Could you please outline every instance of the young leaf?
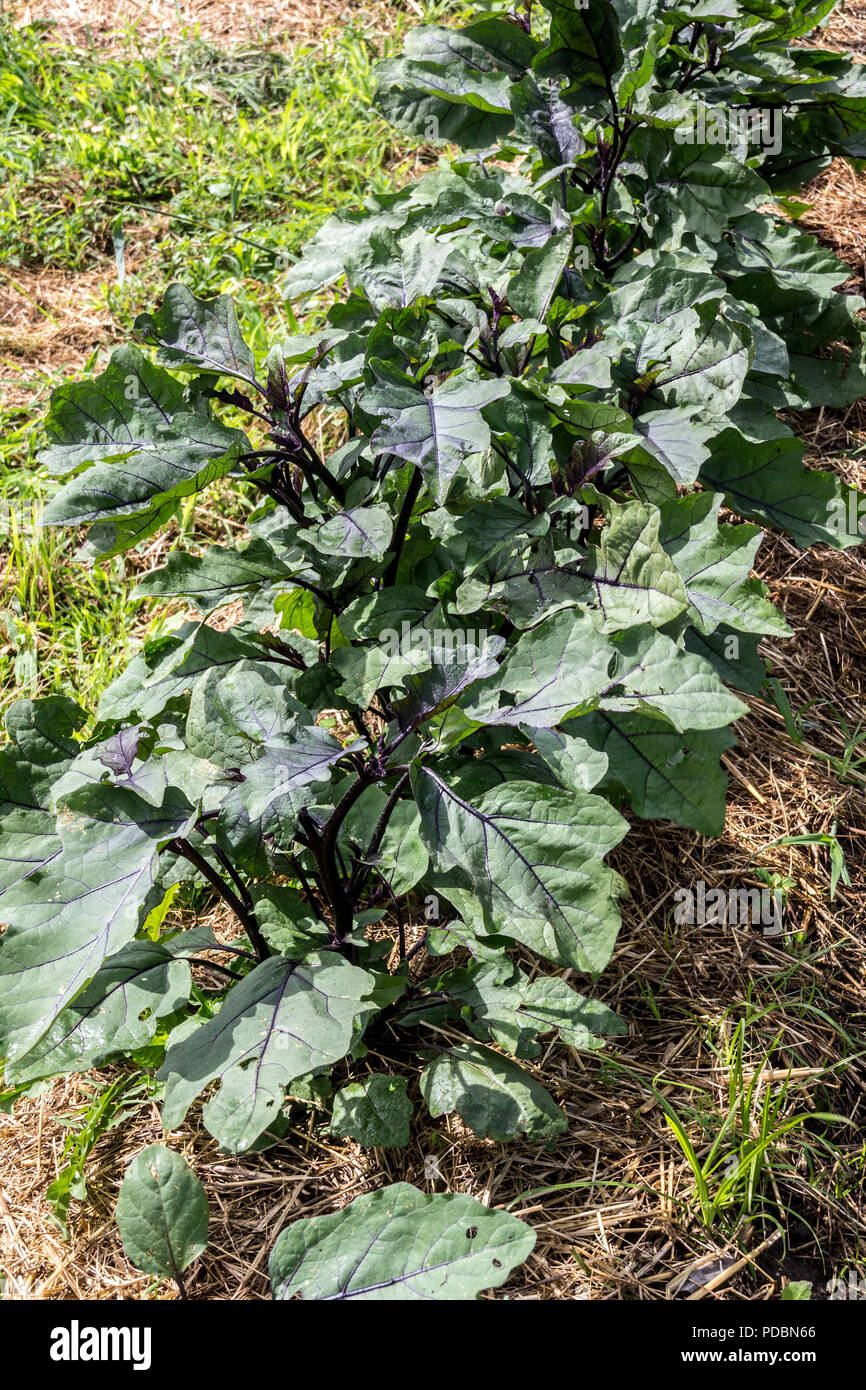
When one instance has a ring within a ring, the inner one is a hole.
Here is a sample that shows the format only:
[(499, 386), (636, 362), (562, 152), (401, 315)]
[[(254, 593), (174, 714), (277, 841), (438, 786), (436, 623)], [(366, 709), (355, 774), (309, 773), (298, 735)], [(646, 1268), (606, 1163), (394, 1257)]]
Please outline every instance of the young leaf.
[(365, 1147), (406, 1147), (410, 1138), (410, 1123), (413, 1107), (406, 1094), (407, 1079), (381, 1074), (371, 1074), (362, 1081), (344, 1087), (336, 1093), (330, 1129), (335, 1136), (352, 1138)]
[(433, 1118), (455, 1110), (476, 1135), (501, 1141), (513, 1138), (521, 1133), (538, 1142), (550, 1142), (567, 1128), (566, 1118), (547, 1091), (518, 1065), (489, 1048), (472, 1044), (465, 1044), (450, 1049), (434, 1058), (425, 1068), (420, 1081), (421, 1091)]
[(184, 1297), (183, 1271), (206, 1249), (209, 1214), (207, 1198), (200, 1182), (182, 1156), (157, 1143), (145, 1149), (132, 1160), (122, 1182), (116, 1210), (116, 1218), (125, 1252), (134, 1265), (148, 1274), (176, 1280)]
[(143, 338), (158, 345), (157, 360), (164, 364), (237, 377), (255, 386), (255, 362), (252, 352), (244, 341), (238, 323), (233, 301), (227, 294), (211, 300), (197, 299), (184, 284), (169, 285), (157, 316), (142, 314), (135, 320), (134, 329)]

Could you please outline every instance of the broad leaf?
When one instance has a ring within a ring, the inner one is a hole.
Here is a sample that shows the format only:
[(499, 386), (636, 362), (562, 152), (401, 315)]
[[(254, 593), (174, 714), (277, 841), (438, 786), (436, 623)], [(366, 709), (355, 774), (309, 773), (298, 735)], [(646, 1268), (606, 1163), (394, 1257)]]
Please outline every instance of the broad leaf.
[(403, 1182), (360, 1197), (333, 1215), (297, 1220), (279, 1234), (269, 1262), (274, 1299), (304, 1298), (309, 1300), (450, 1301), (475, 1299), (482, 1290), (502, 1285), (513, 1268), (527, 1258), (536, 1242), (533, 1230), (510, 1214), (489, 1209), (470, 1197), (457, 1194), (426, 1194)]
[(218, 422), (200, 398), (191, 401), (176, 380), (132, 347), (116, 350), (106, 371), (91, 381), (68, 385), (54, 391), (46, 431), (51, 442), (39, 458), (50, 470), (65, 473), (84, 468), (84, 472), (67, 483), (45, 509), (44, 521), (49, 524), (76, 524), (148, 512), (192, 494), (229, 472), (248, 444), (244, 433)]
[(157, 360), (165, 364), (237, 377), (255, 386), (255, 362), (252, 352), (243, 339), (232, 299), (226, 294), (211, 300), (197, 299), (184, 284), (172, 284), (167, 290), (161, 307), (157, 315), (142, 314), (135, 321), (135, 331), (143, 338), (158, 345)]
[(617, 876), (603, 864), (603, 856), (623, 838), (628, 825), (603, 799), (514, 780), (474, 798), (468, 786), (462, 794), (453, 789), (436, 773), (424, 765), (413, 777), (426, 844), (436, 864), (446, 868), (459, 864), (469, 876), (490, 921), (490, 929), (525, 940), (550, 957), (583, 971), (600, 970), (608, 961), (620, 923), (616, 900), (622, 890)]
[(720, 836), (724, 826), (727, 777), (720, 763), (721, 754), (735, 743), (727, 728), (681, 734), (642, 714), (613, 714), (601, 712), (570, 722), (568, 728), (608, 758), (608, 769), (602, 783), (602, 788), (621, 788), (636, 813), (643, 818), (669, 820), (711, 836)]
[(219, 1091), (204, 1105), (203, 1118), (208, 1129), (229, 1152), (244, 1152), (277, 1116), (285, 1092), (294, 1080), (344, 1057), (352, 1045), (355, 1020), (366, 1011), (362, 1002), (374, 987), (373, 977), (331, 953), (320, 953), (300, 963), (278, 958), (267, 960), (231, 990), (219, 1013), (170, 1049), (159, 1075), (166, 1083), (162, 1122), (168, 1131), (180, 1125), (191, 1103), (210, 1082), (220, 1080)]
[(299, 539), (322, 554), (379, 559), (385, 554), (391, 541), (392, 525), (388, 512), (384, 507), (362, 507), (340, 512), (302, 534)]
[(60, 852), (61, 844), (55, 828), (55, 817), (50, 808), (53, 787), (70, 765), (79, 747), (73, 737), (86, 721), (86, 715), (73, 701), (61, 696), (52, 696), (40, 701), (16, 701), (7, 710), (5, 722), (10, 741), (0, 752), (0, 892), (47, 864)]
[(128, 1167), (119, 1194), (116, 1217), (126, 1255), (131, 1262), (146, 1273), (179, 1281), (184, 1270), (206, 1249), (209, 1217), (208, 1202), (203, 1187), (182, 1156), (157, 1143), (137, 1154)]
[(413, 1107), (406, 1094), (407, 1079), (381, 1074), (370, 1074), (361, 1082), (346, 1086), (336, 1093), (330, 1128), (336, 1137), (352, 1138), (365, 1147), (406, 1147), (410, 1138), (410, 1123)]
[(422, 1094), (433, 1117), (456, 1111), (477, 1136), (502, 1141), (524, 1134), (535, 1142), (551, 1142), (568, 1127), (565, 1116), (545, 1089), (518, 1065), (489, 1048), (472, 1044), (465, 1044), (442, 1053), (427, 1065), (420, 1080)]
[(508, 389), (504, 382), (494, 380), (482, 381), (466, 376), (456, 376), (428, 394), (403, 388), (391, 388), (387, 394), (381, 389), (369, 397), (366, 408), (386, 418), (372, 436), (372, 446), (378, 454), (389, 453), (416, 464), (421, 470), (429, 491), (438, 503), (444, 502), (455, 476), (470, 456), (485, 449), (491, 440), (489, 427), (480, 412), (481, 408), (505, 395)]
[(187, 1004), (190, 986), (190, 968), (183, 956), (183, 934), (166, 946), (152, 941), (133, 941), (107, 960), (72, 1005), (63, 1011), (37, 1046), (7, 1070), (7, 1079), (22, 1081), (100, 1066), (114, 1054), (136, 1051), (151, 1040), (159, 1019), (170, 1015)]
[(157, 807), (126, 788), (90, 785), (69, 794), (59, 812), (58, 827), (62, 849), (47, 867), (9, 889), (3, 899), (3, 914), (10, 925), (0, 944), (0, 1031), (4, 1055), (14, 1061), (38, 1041), (107, 959), (135, 935), (155, 882), (160, 849), (189, 826), (196, 816), (183, 794), (170, 789)]
[(285, 563), (264, 540), (255, 539), (244, 549), (231, 549), (221, 546), (212, 546), (200, 557), (182, 551), (172, 550), (164, 567), (149, 572), (139, 581), (132, 595), (134, 599), (180, 595), (190, 598), (201, 613), (208, 614), (245, 592), (252, 591), (280, 580), (290, 581), (295, 569)]

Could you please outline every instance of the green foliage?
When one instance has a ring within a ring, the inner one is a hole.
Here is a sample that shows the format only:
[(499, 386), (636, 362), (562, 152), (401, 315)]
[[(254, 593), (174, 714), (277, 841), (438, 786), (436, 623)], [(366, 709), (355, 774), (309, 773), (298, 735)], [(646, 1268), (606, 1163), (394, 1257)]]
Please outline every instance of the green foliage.
[(156, 1143), (142, 1151), (132, 1160), (123, 1179), (117, 1205), (116, 1218), (126, 1254), (135, 1265), (146, 1273), (175, 1279), (184, 1295), (183, 1272), (206, 1247), (209, 1214), (207, 1198), (199, 1181), (183, 1157)]
[(359, 1198), (335, 1215), (297, 1220), (279, 1235), (271, 1255), (270, 1270), (274, 1298), (393, 1300), (468, 1300), (484, 1289), (502, 1285), (513, 1267), (527, 1258), (536, 1240), (533, 1232), (522, 1222), (504, 1212), (492, 1211), (470, 1197), (454, 1194), (424, 1194), (408, 1184), (400, 1183)]
[[(148, 1081), (131, 1074), (119, 1078), (101, 1087), (84, 1084), (92, 1093), (81, 1112), (56, 1117), (70, 1129), (63, 1147), (60, 1167), (56, 1177), (47, 1189), (46, 1196), (54, 1220), (64, 1236), (68, 1236), (68, 1221), (71, 1202), (84, 1202), (88, 1195), (86, 1176), (87, 1161), (103, 1136), (127, 1122), (149, 1100), (151, 1088)], [(28, 1088), (31, 1095), (34, 1088)]]
[[(624, 1024), (561, 977), (562, 966), (596, 978), (613, 954), (626, 885), (605, 860), (629, 829), (622, 808), (719, 834), (725, 811), (721, 756), (763, 675), (757, 640), (788, 631), (751, 571), (762, 522), (784, 527), (798, 545), (859, 542), (842, 525), (850, 493), (832, 474), (809, 470), (779, 410), (851, 402), (864, 391), (862, 300), (835, 292), (847, 270), (794, 225), (761, 209), (835, 155), (860, 155), (866, 121), (866, 86), (846, 59), (792, 44), (829, 6), (713, 7), (546, 2), (529, 17), (487, 17), (457, 32), (422, 26), (380, 70), (379, 108), (403, 130), (468, 150), (402, 190), (327, 222), (286, 277), (285, 296), (302, 301), (344, 278), (346, 289), (310, 334), (279, 339), (265, 355), (244, 340), (232, 303), (171, 286), (158, 312), (136, 320), (141, 346), (118, 349), (105, 372), (54, 394), (43, 463), (66, 479), (50, 506), (53, 524), (89, 524), (88, 553), (110, 557), (146, 541), (188, 499), (225, 477), (256, 496), (248, 544), (175, 554), (137, 593), (187, 598), (205, 615), (235, 603), (244, 614), (225, 629), (193, 621), (152, 642), (102, 695), (95, 726), (74, 708), (51, 711), (52, 739), (39, 703), (13, 707), (0, 775), (12, 877), (0, 906), (9, 925), (0, 950), (0, 1028), (10, 1084), (143, 1044), (142, 1013), (164, 1032), (164, 1125), (174, 1128), (205, 1089), (204, 1123), (226, 1151), (245, 1152), (279, 1136), (286, 1097), (317, 1099), (334, 1064), (351, 1074), (333, 1105), (333, 1130), (368, 1144), (403, 1144), (412, 1103), (398, 1077), (354, 1071), (368, 1050), (384, 1056), (395, 1034), (425, 1062), (419, 1089), (433, 1116), (455, 1112), (481, 1137), (554, 1141), (568, 1123), (560, 1107), (523, 1065), (551, 1032), (569, 1046), (598, 1048)], [(500, 1282), (532, 1244), (519, 1222), (399, 1185), (282, 1233), (271, 1262), (276, 1297), (469, 1297)], [(216, 941), (158, 934), (165, 894), (190, 878), (219, 892), (243, 930), (222, 996), (205, 1009), (184, 1006), (189, 957), (218, 950)], [(784, 145), (726, 151), (707, 134), (736, 105), (783, 113)], [(410, 973), (405, 911), (421, 898), (439, 904), (427, 957), (467, 946), (468, 961), (441, 973)], [(531, 978), (507, 954), (517, 942), (537, 959)], [(722, 503), (745, 521), (719, 521)]]

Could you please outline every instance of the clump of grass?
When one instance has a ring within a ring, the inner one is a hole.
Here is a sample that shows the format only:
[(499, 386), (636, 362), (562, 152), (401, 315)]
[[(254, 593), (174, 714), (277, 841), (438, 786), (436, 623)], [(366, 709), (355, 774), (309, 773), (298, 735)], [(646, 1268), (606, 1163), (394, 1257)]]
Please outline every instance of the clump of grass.
[(169, 217), (172, 231), (149, 249), (148, 277), (159, 283), (181, 273), (197, 292), (212, 292), (219, 278), (272, 280), (328, 213), (392, 185), (391, 167), (402, 152), (391, 130), (369, 112), (375, 62), (387, 45), (350, 26), (327, 38), (321, 48), (288, 54), (257, 47), (226, 54), (195, 37), (163, 40), (152, 52), (142, 51), (133, 35), (119, 54), (106, 55), (47, 41), (37, 29), (0, 27), (0, 64), (5, 70), (0, 92), (0, 165), (6, 172), (6, 194), (0, 214), (0, 258), (11, 266), (40, 262), (79, 270), (120, 249), (141, 222), (160, 215)]

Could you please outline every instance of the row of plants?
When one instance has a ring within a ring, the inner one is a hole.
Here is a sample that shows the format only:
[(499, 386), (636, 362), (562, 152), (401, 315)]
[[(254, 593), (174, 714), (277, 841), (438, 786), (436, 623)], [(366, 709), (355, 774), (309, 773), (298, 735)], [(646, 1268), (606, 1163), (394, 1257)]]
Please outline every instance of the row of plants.
[[(555, 1144), (568, 1120), (530, 1068), (548, 1034), (569, 1048), (601, 1049), (628, 1024), (563, 976), (566, 968), (592, 986), (614, 951), (627, 884), (605, 860), (629, 830), (624, 811), (719, 836), (726, 807), (722, 756), (765, 673), (758, 642), (789, 630), (751, 571), (764, 525), (785, 530), (797, 546), (858, 544), (859, 497), (833, 473), (806, 467), (786, 412), (851, 403), (865, 392), (862, 299), (840, 291), (848, 269), (796, 225), (799, 187), (834, 158), (866, 156), (866, 82), (847, 58), (800, 43), (833, 2), (528, 0), (513, 13), (488, 14), (459, 29), (421, 26), (379, 71), (378, 111), (406, 134), (459, 149), (411, 185), (327, 221), (285, 278), (287, 299), (323, 307), (315, 331), (282, 339), (259, 361), (242, 338), (230, 298), (203, 301), (176, 283), (101, 374), (54, 393), (41, 463), (63, 481), (43, 520), (88, 529), (82, 553), (96, 561), (146, 543), (196, 494), (229, 474), (259, 493), (245, 544), (176, 551), (138, 583), (137, 597), (191, 604), (201, 617), (147, 645), (90, 713), (62, 695), (12, 706), (1, 769), (0, 1036), (6, 1084), (22, 1095), (54, 1075), (158, 1058), (164, 1129), (176, 1130), (203, 1094), (202, 1122), (227, 1153), (258, 1151), (286, 1135), (291, 1104), (325, 1106), (333, 1133), (369, 1146), (405, 1146), (419, 1098), (433, 1117), (455, 1113), (478, 1137)], [(526, 1223), (457, 1194), (426, 1194), (403, 1183), (363, 1196), (335, 1215), (294, 1220), (275, 1243), (270, 1270), (275, 1298), (470, 1298), (503, 1282), (534, 1245)], [(159, 1145), (134, 1160), (117, 1211), (128, 1253), (143, 1269), (176, 1277), (204, 1246), (208, 1202), (182, 1158)], [(208, 884), (232, 910), (237, 933), (218, 941), (210, 927), (176, 928), (168, 909), (187, 884)], [(195, 984), (205, 964), (225, 986), (206, 993)], [(243, 613), (230, 627), (207, 620), (230, 603)]]

